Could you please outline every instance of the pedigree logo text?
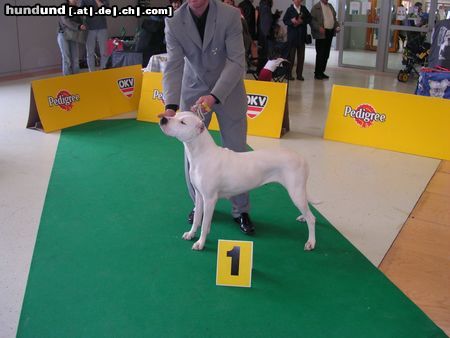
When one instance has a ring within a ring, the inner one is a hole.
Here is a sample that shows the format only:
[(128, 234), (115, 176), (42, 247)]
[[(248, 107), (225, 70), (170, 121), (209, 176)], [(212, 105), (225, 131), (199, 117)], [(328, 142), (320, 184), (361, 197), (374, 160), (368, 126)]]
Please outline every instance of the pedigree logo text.
[(159, 91), (158, 89), (154, 89), (153, 92), (152, 98), (153, 100), (162, 101), (160, 102), (164, 105), (165, 104), (165, 100), (163, 92)]
[(57, 97), (48, 96), (48, 101), (49, 107), (52, 107), (57, 106), (66, 111), (70, 111), (73, 107), (74, 103), (80, 101), (80, 95), (76, 94), (71, 94), (66, 90), (60, 90), (56, 96)]
[(369, 104), (361, 104), (354, 109), (350, 105), (346, 105), (344, 109), (344, 117), (348, 117), (353, 118), (356, 123), (363, 128), (367, 128), (371, 126), (375, 123), (384, 123), (386, 120), (386, 114), (377, 113), (374, 107)]

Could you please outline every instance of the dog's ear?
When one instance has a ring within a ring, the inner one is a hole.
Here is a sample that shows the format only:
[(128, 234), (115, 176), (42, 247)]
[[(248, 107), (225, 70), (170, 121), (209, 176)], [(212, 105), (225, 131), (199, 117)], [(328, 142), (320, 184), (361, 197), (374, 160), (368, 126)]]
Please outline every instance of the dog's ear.
[(203, 122), (199, 122), (197, 126), (197, 127), (199, 130), (199, 134), (203, 132), (205, 129), (206, 128), (204, 123)]

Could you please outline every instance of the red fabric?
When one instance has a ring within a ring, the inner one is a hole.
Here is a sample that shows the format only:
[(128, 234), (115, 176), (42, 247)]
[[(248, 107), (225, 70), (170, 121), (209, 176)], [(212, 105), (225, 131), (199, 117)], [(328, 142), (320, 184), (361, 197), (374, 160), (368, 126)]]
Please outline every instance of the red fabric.
[(112, 38), (114, 39), (108, 39), (107, 42), (107, 56), (109, 56), (111, 55), (113, 51), (122, 51), (123, 49), (123, 42), (120, 40), (116, 38)]
[(260, 72), (258, 78), (258, 80), (263, 81), (268, 81), (268, 82), (272, 81), (272, 72), (270, 70), (263, 68)]

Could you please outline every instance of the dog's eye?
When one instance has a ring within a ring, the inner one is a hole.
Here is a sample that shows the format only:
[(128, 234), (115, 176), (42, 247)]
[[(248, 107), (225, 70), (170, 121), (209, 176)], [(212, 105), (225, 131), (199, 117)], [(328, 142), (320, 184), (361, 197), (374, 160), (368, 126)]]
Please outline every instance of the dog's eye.
[(184, 125), (186, 125), (186, 123), (182, 120), (179, 122)]

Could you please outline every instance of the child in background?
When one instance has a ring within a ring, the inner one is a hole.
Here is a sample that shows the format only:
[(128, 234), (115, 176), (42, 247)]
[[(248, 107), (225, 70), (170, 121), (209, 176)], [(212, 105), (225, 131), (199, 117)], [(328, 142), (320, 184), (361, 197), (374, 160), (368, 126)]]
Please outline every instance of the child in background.
[(287, 61), (287, 60), (283, 58), (282, 59), (278, 53), (271, 58), (270, 58), (265, 65), (261, 70), (258, 77), (258, 80), (265, 81), (272, 81), (273, 73), (283, 62)]

